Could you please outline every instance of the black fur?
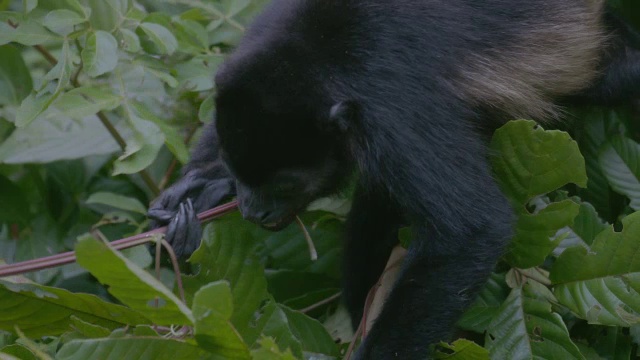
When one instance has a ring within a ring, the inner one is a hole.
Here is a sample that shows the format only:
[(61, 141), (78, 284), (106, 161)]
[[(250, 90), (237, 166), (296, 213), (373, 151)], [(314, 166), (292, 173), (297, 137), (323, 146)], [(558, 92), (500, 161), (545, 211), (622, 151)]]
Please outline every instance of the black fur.
[[(487, 160), (487, 149), (478, 129), (500, 117), (538, 115), (548, 99), (580, 101), (606, 92), (616, 99), (637, 91), (640, 78), (636, 53), (602, 41), (597, 0), (532, 0), (518, 3), (511, 0), (453, 0), (449, 1), (409, 0), (274, 0), (248, 31), (241, 44), (217, 74), (217, 120), (206, 132), (183, 179), (163, 194), (150, 211), (159, 226), (168, 222), (187, 198), (193, 198), (195, 212), (211, 207), (235, 191), (231, 173), (236, 180), (241, 210), (246, 218), (276, 231), (289, 223), (312, 199), (335, 192), (356, 173), (358, 184), (347, 230), (344, 297), (355, 325), (361, 320), (365, 294), (377, 280), (396, 241), (400, 223), (411, 223), (415, 236), (397, 282), (378, 319), (357, 353), (356, 359), (422, 359), (428, 356), (429, 344), (448, 339), (458, 317), (473, 300), (500, 257), (512, 233), (513, 212), (494, 181)], [(184, 252), (193, 250), (198, 240), (183, 206), (179, 220), (170, 223), (172, 243)], [(529, 47), (545, 59), (538, 62), (554, 71), (554, 60), (564, 72), (537, 74)], [(522, 64), (523, 72), (514, 86), (510, 70)], [(612, 28), (611, 44), (626, 40)], [(581, 15), (571, 19), (556, 14), (563, 12)], [(512, 86), (522, 93), (499, 92)], [(558, 24), (562, 33), (552, 33)], [(530, 98), (533, 105), (520, 102)], [(587, 89), (587, 79), (595, 85)]]

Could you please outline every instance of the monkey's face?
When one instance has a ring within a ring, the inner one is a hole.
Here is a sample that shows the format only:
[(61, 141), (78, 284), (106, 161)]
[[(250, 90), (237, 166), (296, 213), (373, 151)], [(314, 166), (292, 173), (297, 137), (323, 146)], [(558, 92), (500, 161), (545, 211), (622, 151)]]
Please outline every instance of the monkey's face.
[(247, 96), (240, 100), (218, 97), (216, 127), (219, 139), (221, 157), (229, 170), (237, 180), (237, 193), (240, 210), (245, 218), (270, 230), (280, 230), (293, 221), (298, 213), (304, 210), (311, 201), (334, 193), (350, 175), (352, 167), (347, 159), (345, 141), (335, 128), (323, 128), (321, 115), (329, 117), (330, 107), (320, 112), (306, 106), (298, 105), (293, 102), (281, 107), (262, 107), (263, 100), (246, 103)]

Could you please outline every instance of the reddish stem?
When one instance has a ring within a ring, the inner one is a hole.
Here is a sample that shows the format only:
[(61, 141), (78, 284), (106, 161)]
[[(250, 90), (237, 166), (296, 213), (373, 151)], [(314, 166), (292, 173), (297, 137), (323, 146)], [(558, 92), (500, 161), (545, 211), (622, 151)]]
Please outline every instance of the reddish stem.
[[(0, 265), (0, 278), (55, 267), (72, 263), (76, 261), (75, 252), (71, 251), (50, 256), (30, 260), (7, 265)], [(153, 235), (165, 233), (167, 227), (162, 227), (144, 233), (114, 241), (109, 244), (118, 250), (120, 250), (137, 246), (153, 241)], [(235, 200), (230, 202), (198, 214), (198, 219), (204, 223), (234, 211), (238, 208)]]

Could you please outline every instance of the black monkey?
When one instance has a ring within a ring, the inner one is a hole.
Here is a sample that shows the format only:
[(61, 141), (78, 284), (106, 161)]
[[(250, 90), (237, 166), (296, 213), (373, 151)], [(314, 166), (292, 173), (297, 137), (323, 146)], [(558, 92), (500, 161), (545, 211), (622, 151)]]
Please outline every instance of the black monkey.
[(275, 231), (287, 225), (311, 200), (334, 192), (355, 174), (358, 182), (349, 219), (345, 249), (344, 294), (354, 325), (361, 320), (366, 293), (377, 280), (395, 243), (400, 224), (411, 223), (415, 237), (398, 279), (378, 319), (357, 353), (356, 359), (422, 359), (428, 356), (429, 345), (448, 338), (455, 322), (485, 282), (512, 235), (513, 211), (492, 177), (481, 132), (485, 125), (513, 118), (555, 119), (561, 114), (558, 103), (591, 102), (613, 103), (640, 95), (640, 53), (631, 40), (636, 34), (604, 9), (603, 0), (447, 0), (274, 0), (249, 28), (242, 42), (217, 73), (216, 121), (205, 132), (181, 181), (162, 194), (149, 212), (158, 225), (170, 223), (170, 240), (182, 253), (192, 252), (200, 238), (194, 213), (216, 205), (222, 199), (237, 193), (243, 217)]

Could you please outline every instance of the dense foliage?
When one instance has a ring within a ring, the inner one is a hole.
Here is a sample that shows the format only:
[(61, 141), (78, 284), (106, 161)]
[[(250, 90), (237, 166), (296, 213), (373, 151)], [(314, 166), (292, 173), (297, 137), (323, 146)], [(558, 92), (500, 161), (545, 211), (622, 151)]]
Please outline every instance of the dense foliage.
[[(303, 232), (294, 225), (277, 234), (263, 231), (232, 213), (206, 226), (202, 247), (182, 266), (180, 278), (166, 256), (158, 273), (148, 248), (138, 247), (118, 253), (104, 242), (143, 232), (148, 224), (145, 214), (149, 202), (177, 176), (202, 125), (213, 117), (213, 75), (224, 56), (242, 36), (245, 26), (267, 0), (0, 0), (0, 258), (10, 264), (75, 249), (78, 263), (17, 276), (0, 278), (0, 359), (255, 359), (342, 358), (353, 336), (345, 310), (339, 305), (341, 235), (348, 199), (323, 199), (302, 217), (318, 250), (319, 260), (310, 260)], [(511, 247), (478, 300), (459, 323), (461, 340), (440, 346), (438, 356), (443, 359), (636, 359), (640, 342), (640, 212), (640, 167), (640, 115), (630, 106), (617, 109), (586, 108), (572, 113), (577, 125), (568, 132), (545, 129), (528, 120), (511, 121), (496, 132), (491, 144), (495, 174), (518, 213), (517, 231)], [(640, 7), (635, 0), (610, 1), (640, 27)]]

